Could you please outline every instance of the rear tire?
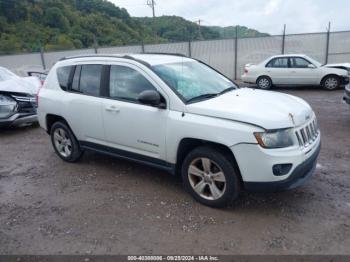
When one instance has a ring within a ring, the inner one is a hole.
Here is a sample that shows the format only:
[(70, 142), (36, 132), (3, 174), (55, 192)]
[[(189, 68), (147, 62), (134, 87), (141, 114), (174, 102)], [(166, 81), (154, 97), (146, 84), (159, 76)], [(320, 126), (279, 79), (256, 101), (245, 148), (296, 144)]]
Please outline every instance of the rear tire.
[(65, 123), (59, 121), (54, 123), (51, 128), (50, 133), (51, 137), (51, 141), (55, 151), (58, 156), (65, 161), (70, 162), (75, 162), (79, 160), (84, 152), (80, 148), (79, 143), (70, 129)]
[(340, 82), (339, 77), (338, 77), (334, 75), (329, 75), (331, 76), (327, 76), (323, 79), (321, 84), (323, 88), (329, 91), (335, 90), (339, 88), (340, 84)]
[(201, 146), (191, 151), (186, 157), (183, 162), (181, 172), (184, 186), (187, 190), (198, 202), (211, 207), (224, 207), (233, 202), (238, 197), (240, 190), (240, 180), (233, 162), (226, 154), (212, 147), (206, 146)]
[(259, 88), (264, 90), (268, 90), (272, 88), (272, 81), (270, 77), (266, 76), (261, 76), (257, 79), (256, 83), (258, 87)]

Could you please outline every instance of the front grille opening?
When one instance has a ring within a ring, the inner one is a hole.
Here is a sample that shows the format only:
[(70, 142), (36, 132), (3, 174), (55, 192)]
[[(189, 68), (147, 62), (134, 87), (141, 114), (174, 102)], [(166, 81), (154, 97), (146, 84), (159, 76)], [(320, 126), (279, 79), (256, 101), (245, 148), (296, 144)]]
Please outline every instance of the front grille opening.
[(300, 146), (303, 146), (303, 143), (301, 138), (299, 134), (297, 133), (299, 132), (295, 132)]
[(307, 142), (306, 134), (305, 133), (304, 129), (300, 129), (302, 130), (300, 132), (303, 140), (303, 144), (304, 146)]
[(319, 131), (317, 122), (316, 118), (309, 123), (295, 132), (296, 135), (300, 146), (302, 146), (306, 147), (316, 140), (319, 134)]

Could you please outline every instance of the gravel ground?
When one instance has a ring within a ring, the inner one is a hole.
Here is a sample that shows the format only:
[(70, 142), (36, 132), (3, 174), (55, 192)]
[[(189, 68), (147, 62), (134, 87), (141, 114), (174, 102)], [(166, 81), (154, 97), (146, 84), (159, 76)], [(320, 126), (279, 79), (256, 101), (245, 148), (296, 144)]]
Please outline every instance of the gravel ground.
[(237, 202), (227, 209), (212, 209), (195, 202), (183, 189), (179, 180), (161, 171), (136, 164), (91, 152), (86, 153), (79, 163), (71, 164), (61, 161), (55, 154), (46, 133), (38, 127), (19, 128), (0, 131), (0, 254), (184, 254), (350, 254), (350, 173), (349, 169), (350, 149), (350, 109), (341, 102), (343, 91), (328, 92), (320, 90), (305, 89), (296, 91), (290, 89), (281, 91), (302, 97), (312, 105), (317, 114), (323, 135), (323, 146), (315, 175), (306, 185), (292, 191), (266, 194), (243, 193)]

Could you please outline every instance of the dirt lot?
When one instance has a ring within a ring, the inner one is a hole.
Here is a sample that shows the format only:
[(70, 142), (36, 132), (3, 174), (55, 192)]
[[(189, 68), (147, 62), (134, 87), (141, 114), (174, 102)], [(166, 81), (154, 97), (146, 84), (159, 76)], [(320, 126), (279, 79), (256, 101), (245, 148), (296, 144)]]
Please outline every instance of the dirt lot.
[(86, 153), (78, 164), (69, 164), (62, 161), (55, 155), (46, 133), (37, 127), (20, 128), (0, 131), (0, 254), (201, 254), (350, 254), (350, 114), (349, 108), (340, 102), (344, 91), (327, 92), (320, 90), (303, 89), (298, 91), (288, 90), (281, 91), (299, 96), (309, 101), (317, 113), (323, 135), (323, 146), (315, 176), (303, 187), (288, 192), (265, 194), (242, 193), (240, 199), (230, 208), (219, 210), (206, 207), (195, 202), (183, 189), (179, 180), (161, 171), (95, 153)]

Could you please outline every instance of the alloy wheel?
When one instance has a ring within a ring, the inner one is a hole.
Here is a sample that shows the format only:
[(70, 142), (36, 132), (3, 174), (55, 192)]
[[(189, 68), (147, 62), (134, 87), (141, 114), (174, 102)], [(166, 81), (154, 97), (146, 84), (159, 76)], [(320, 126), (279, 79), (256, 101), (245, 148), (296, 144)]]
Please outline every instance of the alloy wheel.
[(203, 157), (194, 159), (189, 166), (188, 172), (188, 176), (190, 184), (194, 191), (201, 197), (208, 200), (216, 200), (223, 196), (225, 192), (226, 188), (226, 179), (223, 171), (221, 167), (215, 162), (208, 158)]
[(72, 151), (72, 142), (67, 133), (63, 128), (57, 128), (54, 132), (54, 138), (53, 136), (54, 144), (59, 154), (63, 156), (64, 157), (68, 157), (71, 155)]

